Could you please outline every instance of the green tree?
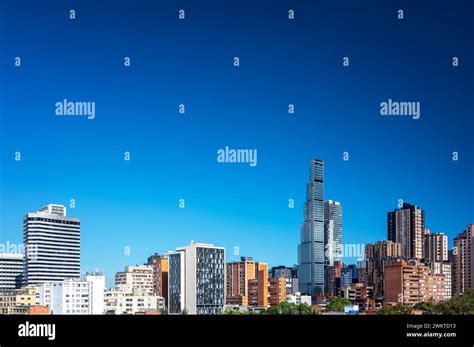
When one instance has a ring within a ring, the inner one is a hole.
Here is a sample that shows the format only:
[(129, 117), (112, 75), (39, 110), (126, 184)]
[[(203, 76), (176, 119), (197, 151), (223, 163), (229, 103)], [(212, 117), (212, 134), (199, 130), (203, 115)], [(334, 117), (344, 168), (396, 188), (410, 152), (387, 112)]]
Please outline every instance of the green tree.
[(281, 315), (292, 315), (296, 313), (296, 304), (287, 302), (288, 301), (283, 301), (274, 307), (268, 310), (266, 314)]
[(226, 309), (221, 313), (224, 315), (244, 315), (247, 313), (239, 310), (230, 309)]
[(300, 303), (302, 304), (297, 305), (297, 310), (299, 315), (309, 315), (314, 314), (314, 313), (311, 306), (305, 303)]
[(403, 305), (398, 305), (396, 306), (385, 306), (380, 309), (377, 313), (381, 315), (408, 315), (412, 314), (412, 312), (413, 308), (409, 306)]
[(443, 302), (438, 305), (438, 312), (442, 314), (451, 315), (455, 315), (474, 314), (474, 289), (466, 289), (463, 294), (454, 297), (447, 301)]
[(326, 307), (326, 311), (331, 312), (343, 312), (346, 305), (351, 305), (352, 303), (351, 301), (345, 298), (338, 296), (337, 296), (330, 299), (328, 304)]
[(285, 301), (283, 301), (274, 307), (268, 310), (267, 310), (266, 314), (275, 315), (308, 315), (313, 314), (312, 308), (308, 305), (303, 303), (302, 304), (298, 304), (292, 303)]
[(433, 314), (439, 311), (438, 305), (432, 301), (427, 301), (429, 302), (422, 302), (418, 303), (413, 306), (414, 309), (423, 311), (425, 313)]

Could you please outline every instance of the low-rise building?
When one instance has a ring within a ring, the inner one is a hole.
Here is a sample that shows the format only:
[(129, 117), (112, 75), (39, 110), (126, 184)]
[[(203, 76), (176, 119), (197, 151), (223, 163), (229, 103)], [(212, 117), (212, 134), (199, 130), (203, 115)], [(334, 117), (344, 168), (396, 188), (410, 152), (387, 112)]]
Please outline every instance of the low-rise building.
[(309, 295), (304, 295), (299, 292), (296, 292), (296, 293), (288, 295), (286, 299), (287, 302), (298, 304), (308, 304), (310, 307), (312, 303), (311, 296)]
[(445, 274), (440, 274), (432, 273), (430, 267), (425, 264), (414, 261), (395, 261), (385, 266), (385, 303), (395, 303), (407, 305), (414, 305), (420, 302), (426, 302), (431, 301), (438, 302), (446, 300), (450, 298), (449, 290), (451, 279)]
[(45, 306), (37, 305), (23, 305), (21, 306), (14, 306), (9, 308), (9, 310), (8, 314), (19, 315), (49, 315), (50, 313), (49, 307)]
[(50, 308), (51, 314), (73, 314), (77, 315), (98, 314), (103, 314), (104, 310), (104, 300), (105, 280), (104, 276), (97, 274), (87, 274), (84, 278), (68, 279), (61, 282), (44, 283), (39, 286), (40, 290), (39, 303)]
[(113, 289), (105, 292), (104, 301), (106, 314), (114, 314), (118, 315), (129, 314), (134, 314), (152, 312), (158, 310), (164, 310), (165, 306), (165, 298), (155, 295), (149, 294), (143, 295), (140, 291), (128, 292)]
[(132, 291), (136, 289), (140, 289), (146, 294), (153, 294), (155, 290), (154, 275), (153, 265), (139, 265), (135, 266), (126, 266), (123, 272), (117, 272), (115, 276), (115, 286), (120, 289), (124, 291)]
[(373, 287), (368, 287), (362, 283), (354, 283), (347, 286), (343, 286), (341, 289), (341, 296), (351, 301), (353, 305), (357, 305), (360, 310), (370, 310), (375, 309), (375, 301), (370, 299), (373, 299)]
[(0, 292), (0, 314), (20, 314), (26, 310), (31, 306), (37, 305), (39, 301), (39, 291), (38, 287), (34, 286), (28, 286), (22, 288), (4, 291)]

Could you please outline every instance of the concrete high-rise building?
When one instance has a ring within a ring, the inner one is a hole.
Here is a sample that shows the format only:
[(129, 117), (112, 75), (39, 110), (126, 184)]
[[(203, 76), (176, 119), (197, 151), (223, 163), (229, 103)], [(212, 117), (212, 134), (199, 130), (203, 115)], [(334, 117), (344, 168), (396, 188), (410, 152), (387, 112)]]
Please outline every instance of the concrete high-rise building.
[(26, 285), (31, 285), (50, 282), (59, 282), (71, 278), (76, 278), (80, 276), (80, 218), (66, 217), (66, 208), (61, 205), (49, 204), (35, 212), (26, 214), (23, 219), (23, 242), (25, 246), (24, 271), (24, 280)]
[(151, 266), (153, 275), (152, 277), (153, 285), (153, 294), (157, 295), (164, 298), (167, 306), (168, 300), (168, 272), (169, 264), (168, 257), (163, 255), (158, 254), (154, 254), (148, 258), (147, 265)]
[(271, 278), (269, 281), (269, 287), (268, 291), (269, 295), (269, 307), (273, 307), (286, 300), (286, 295), (285, 280), (284, 276), (279, 278), (275, 277), (276, 278)]
[(339, 202), (331, 200), (324, 201), (324, 222), (325, 244), (325, 265), (330, 266), (334, 265), (334, 262), (342, 260), (342, 208)]
[(9, 290), (22, 287), (21, 286), (23, 270), (23, 254), (15, 253), (0, 253), (0, 291), (5, 290)]
[(324, 206), (323, 202), (324, 196), (324, 161), (317, 159), (312, 159), (310, 165), (310, 179), (306, 187), (306, 200), (304, 204), (304, 221), (301, 226), (300, 237), (300, 243), (298, 246), (298, 273), (299, 289), (301, 293), (313, 296), (324, 295), (324, 288), (325, 284), (324, 277), (324, 264), (325, 260), (324, 243)]
[(400, 243), (402, 248), (402, 256), (408, 259), (416, 259), (418, 260), (423, 258), (423, 237), (425, 230), (425, 216), (424, 211), (414, 205), (403, 203), (402, 207), (388, 213), (387, 218), (387, 222), (388, 240)]
[(256, 271), (256, 278), (258, 291), (255, 296), (255, 290), (249, 292), (249, 306), (262, 307), (268, 307), (268, 296), (269, 298), (268, 289), (268, 265), (265, 263), (257, 263), (256, 266), (257, 267)]
[(365, 247), (366, 268), (364, 272), (364, 282), (366, 286), (373, 288), (374, 297), (379, 300), (382, 300), (384, 296), (384, 270), (387, 263), (395, 259), (402, 260), (402, 249), (400, 243), (391, 241), (379, 241), (372, 244), (368, 243)]
[(452, 254), (452, 278), (453, 276), (452, 287), (453, 295), (458, 295), (463, 293), (467, 289), (474, 288), (474, 224), (469, 224), (463, 232), (457, 235), (454, 239), (454, 248)]
[(241, 257), (241, 260), (236, 262), (230, 262), (226, 264), (226, 304), (248, 306), (268, 307), (268, 265), (265, 263), (254, 262), (251, 257)]
[(241, 261), (226, 263), (226, 304), (239, 305), (248, 306), (249, 280), (252, 280), (256, 278), (256, 264), (251, 257), (241, 257)]
[(186, 311), (190, 314), (218, 314), (222, 312), (225, 302), (225, 278), (226, 274), (225, 269), (225, 248), (208, 244), (191, 242), (189, 246), (177, 248), (176, 252), (169, 252), (169, 283), (168, 288), (169, 302), (168, 309), (169, 313), (179, 313)]
[(99, 271), (94, 272), (85, 273), (84, 280), (89, 283), (89, 314), (104, 314), (105, 310), (104, 304), (105, 282), (105, 276)]
[(429, 229), (425, 229), (424, 238), (424, 252), (423, 257), (425, 261), (436, 262), (444, 262), (448, 261), (448, 236), (441, 232), (437, 233), (430, 233)]
[(154, 291), (153, 271), (153, 267), (150, 265), (138, 265), (134, 266), (126, 266), (125, 271), (121, 272), (117, 272), (115, 276), (115, 286), (119, 289), (128, 292), (139, 291), (145, 295), (152, 295)]

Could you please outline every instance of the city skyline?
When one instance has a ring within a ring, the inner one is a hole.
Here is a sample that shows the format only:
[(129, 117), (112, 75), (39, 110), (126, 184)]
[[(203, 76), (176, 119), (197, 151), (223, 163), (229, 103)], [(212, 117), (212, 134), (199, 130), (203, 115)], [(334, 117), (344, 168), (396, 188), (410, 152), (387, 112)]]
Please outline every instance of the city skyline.
[[(80, 218), (67, 216), (67, 210), (63, 205), (49, 204), (24, 217), (24, 231), (25, 249), (24, 266), (19, 272), (17, 259), (3, 253), (2, 262), (3, 302), (9, 302), (9, 297), (28, 292), (28, 302), (34, 299), (39, 289), (39, 310), (55, 308), (50, 313), (62, 314), (99, 314), (107, 312), (139, 312), (147, 300), (147, 307), (163, 310), (166, 304), (169, 314), (219, 314), (225, 311), (225, 307), (250, 308), (251, 312), (273, 309), (286, 300), (287, 291), (291, 290), (289, 302), (308, 301), (318, 304), (340, 300), (339, 293), (362, 309), (372, 312), (382, 308), (382, 304), (414, 305), (432, 300), (437, 303), (446, 301), (472, 287), (473, 232), (474, 224), (468, 224), (465, 230), (455, 237), (456, 249), (448, 250), (446, 235), (437, 233), (432, 234), (424, 225), (424, 211), (406, 202), (393, 212), (387, 212), (387, 239), (366, 246), (363, 261), (350, 265), (335, 261), (330, 265), (326, 261), (324, 252), (327, 245), (321, 220), (323, 216), (324, 162), (314, 158), (311, 162), (304, 222), (301, 228), (301, 242), (298, 246), (298, 264), (296, 277), (294, 267), (274, 278), (276, 269), (272, 267), (270, 272), (267, 263), (253, 262), (251, 257), (241, 257), (240, 263), (226, 261), (226, 248), (207, 243), (191, 241), (189, 246), (179, 247), (165, 254), (165, 258), (156, 253), (149, 256), (145, 264), (138, 266), (126, 266), (124, 271), (115, 273), (115, 285), (106, 290), (105, 279), (101, 271), (87, 272), (82, 278), (78, 268), (80, 255)], [(29, 312), (30, 306), (7, 305), (2, 308), (2, 313)], [(338, 207), (339, 212), (333, 211), (325, 216), (326, 221), (342, 220)], [(124, 301), (135, 300), (136, 306), (124, 305)], [(104, 309), (104, 299), (109, 308)], [(79, 298), (71, 301), (68, 296)], [(62, 235), (55, 240), (54, 234)], [(328, 204), (336, 204), (330, 199)]]
[[(99, 269), (104, 273), (108, 286), (113, 287), (112, 282), (119, 267), (147, 264), (147, 260), (150, 256), (150, 254), (167, 254), (175, 252), (173, 249), (156, 249), (151, 253), (144, 254), (143, 251), (139, 253), (145, 255), (138, 260), (140, 261), (115, 264), (114, 269), (107, 271), (98, 264), (93, 268), (84, 268), (81, 266), (79, 274), (87, 273), (94, 270)], [(349, 244), (347, 249), (352, 252), (359, 252), (361, 256), (348, 256), (344, 254), (345, 244), (343, 241), (341, 248), (342, 258), (344, 264), (355, 264), (364, 256), (365, 248), (367, 244), (385, 240), (390, 241), (390, 232), (386, 237), (375, 240), (367, 241), (356, 244), (355, 249), (353, 244)], [(67, 207), (56, 204), (48, 204), (38, 209), (26, 213), (22, 220), (26, 221), (32, 217), (42, 217), (38, 213), (41, 211), (45, 211), (52, 214), (50, 215), (54, 218), (65, 218)], [(16, 247), (21, 244), (10, 244), (10, 248), (14, 251), (9, 253), (8, 248), (10, 241), (0, 243), (5, 246), (5, 252), (0, 252), (0, 254), (14, 254), (19, 252), (20, 247)], [(242, 254), (231, 254), (231, 257), (227, 256), (225, 260), (229, 262), (236, 261), (243, 256), (248, 256), (252, 257), (256, 256), (261, 258), (260, 253), (246, 254)], [(293, 263), (270, 263), (265, 259), (262, 258), (264, 262), (269, 264), (269, 267), (283, 266), (294, 266), (298, 264), (297, 260)], [(454, 238), (464, 230), (463, 228), (451, 237), (444, 235), (447, 239), (448, 248), (452, 250)], [(406, 202), (399, 203), (399, 206), (395, 208), (395, 211), (403, 210), (405, 206), (418, 208), (420, 207)], [(69, 216), (66, 218), (75, 222), (80, 221), (83, 217)], [(202, 243), (213, 242), (208, 240), (191, 240), (187, 241)], [(324, 204), (320, 204), (322, 206), (329, 202), (332, 203), (337, 203), (333, 200), (329, 199), (323, 199)], [(390, 229), (390, 219), (389, 217), (386, 228)], [(27, 228), (23, 230), (23, 238), (25, 238)], [(344, 229), (341, 229), (342, 233), (342, 239), (344, 240)], [(392, 215), (393, 211), (387, 211), (387, 215)], [(225, 254), (229, 255), (232, 253), (232, 249)], [(320, 263), (323, 270), (325, 267), (324, 263)], [(26, 247), (23, 252), (25, 254), (28, 252)], [(430, 229), (426, 228), (429, 236)], [(468, 221), (465, 225), (473, 223)], [(325, 253), (329, 250), (323, 248)], [(434, 233), (433, 236), (434, 236), (440, 233)], [(348, 258), (354, 261), (347, 261)], [(322, 246), (326, 246), (325, 241)], [(82, 255), (80, 258), (82, 265)], [(82, 243), (80, 248), (82, 252)], [(126, 248), (123, 252), (127, 252)], [(78, 275), (72, 277), (80, 277)], [(314, 159), (310, 161), (313, 163)], [(423, 214), (424, 216), (424, 210), (422, 210)], [(406, 257), (409, 259), (412, 257)], [(37, 247), (37, 245), (32, 247)]]

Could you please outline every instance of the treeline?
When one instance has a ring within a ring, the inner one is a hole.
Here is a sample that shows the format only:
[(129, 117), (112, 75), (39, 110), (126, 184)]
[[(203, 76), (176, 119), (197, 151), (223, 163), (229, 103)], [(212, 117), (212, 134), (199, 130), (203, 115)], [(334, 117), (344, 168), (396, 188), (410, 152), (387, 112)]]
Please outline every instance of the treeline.
[(462, 294), (454, 297), (446, 301), (438, 303), (432, 302), (422, 302), (415, 305), (414, 306), (400, 305), (390, 307), (386, 306), (379, 310), (377, 314), (388, 315), (405, 315), (414, 314), (414, 310), (421, 310), (425, 314), (454, 315), (459, 315), (474, 314), (474, 289), (468, 289)]
[[(438, 303), (432, 302), (422, 302), (412, 306), (405, 305), (389, 306), (382, 307), (377, 313), (381, 315), (409, 315), (421, 310), (425, 314), (454, 315), (474, 314), (474, 289), (468, 289), (462, 294), (454, 297), (446, 301)], [(309, 305), (304, 303), (300, 304), (291, 303), (286, 301), (280, 303), (274, 307), (264, 311), (243, 311), (227, 309), (221, 314), (234, 315), (245, 315), (249, 314), (270, 315), (306, 315), (319, 314)], [(343, 312), (346, 305), (352, 305), (351, 301), (341, 297), (335, 297), (330, 299), (326, 308), (326, 312)]]
[(233, 315), (249, 315), (253, 314), (264, 315), (306, 315), (315, 314), (311, 306), (305, 303), (297, 304), (285, 301), (280, 303), (274, 307), (267, 310), (257, 311), (250, 311), (252, 310), (246, 311), (234, 310), (228, 309), (224, 310), (222, 314)]

